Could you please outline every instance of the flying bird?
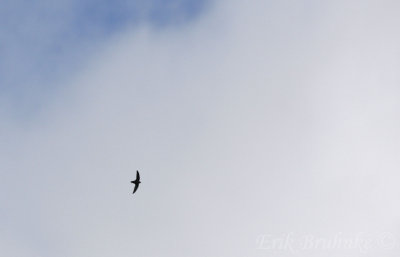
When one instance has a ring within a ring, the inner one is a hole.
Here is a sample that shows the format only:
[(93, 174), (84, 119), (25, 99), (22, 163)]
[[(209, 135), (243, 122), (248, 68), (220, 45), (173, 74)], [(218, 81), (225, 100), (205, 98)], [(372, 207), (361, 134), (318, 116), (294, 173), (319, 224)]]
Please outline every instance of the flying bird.
[(135, 186), (133, 191), (133, 195), (137, 190), (138, 189), (140, 182), (141, 184), (139, 172), (137, 170), (136, 175), (136, 179), (133, 181), (130, 182), (133, 183)]

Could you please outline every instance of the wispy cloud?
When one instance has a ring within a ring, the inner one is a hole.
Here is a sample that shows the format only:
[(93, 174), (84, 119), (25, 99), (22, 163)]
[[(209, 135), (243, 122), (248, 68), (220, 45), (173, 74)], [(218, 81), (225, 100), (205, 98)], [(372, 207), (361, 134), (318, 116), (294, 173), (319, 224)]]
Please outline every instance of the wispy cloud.
[(147, 24), (164, 28), (173, 25), (182, 24), (195, 19), (207, 2), (198, 0), (196, 5), (191, 4), (190, 0), (178, 1), (174, 0), (162, 1), (94, 1), (90, 0), (80, 1), (73, 0), (32, 2), (20, 0), (15, 1), (3, 1), (0, 11), (0, 94), (10, 99), (14, 110), (21, 112), (25, 112), (30, 109), (41, 110), (39, 106), (56, 92), (65, 86), (65, 81), (74, 76), (84, 67), (86, 60), (102, 50), (100, 48), (111, 38), (128, 29)]

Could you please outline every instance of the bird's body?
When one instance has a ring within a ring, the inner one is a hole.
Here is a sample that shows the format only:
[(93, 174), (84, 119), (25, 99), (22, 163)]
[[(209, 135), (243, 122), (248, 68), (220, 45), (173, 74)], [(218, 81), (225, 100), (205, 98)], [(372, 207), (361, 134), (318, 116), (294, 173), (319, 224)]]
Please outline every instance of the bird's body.
[(138, 170), (136, 174), (136, 179), (133, 181), (130, 182), (133, 183), (135, 186), (133, 191), (133, 195), (137, 190), (138, 189), (140, 182), (141, 184), (140, 177)]

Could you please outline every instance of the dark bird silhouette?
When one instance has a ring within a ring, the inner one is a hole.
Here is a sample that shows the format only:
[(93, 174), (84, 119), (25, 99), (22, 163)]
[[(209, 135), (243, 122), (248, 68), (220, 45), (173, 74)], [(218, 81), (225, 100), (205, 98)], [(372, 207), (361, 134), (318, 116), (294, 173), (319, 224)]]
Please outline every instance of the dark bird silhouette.
[(138, 170), (136, 174), (136, 179), (133, 181), (130, 182), (133, 183), (135, 186), (133, 191), (133, 195), (137, 190), (138, 189), (140, 182), (141, 184), (140, 177)]

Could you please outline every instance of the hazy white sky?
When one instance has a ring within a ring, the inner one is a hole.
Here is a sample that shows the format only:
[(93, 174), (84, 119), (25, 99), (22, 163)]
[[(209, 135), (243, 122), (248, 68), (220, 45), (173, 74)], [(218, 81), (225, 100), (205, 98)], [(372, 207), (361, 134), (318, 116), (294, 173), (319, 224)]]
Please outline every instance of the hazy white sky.
[[(1, 97), (0, 122), (0, 253), (9, 257), (64, 256), (80, 257), (133, 256), (152, 257), (163, 256), (224, 257), (265, 256), (399, 256), (399, 171), (399, 69), (400, 38), (397, 34), (399, 4), (393, 1), (253, 1), (218, 1), (193, 22), (160, 30), (145, 24), (111, 37), (75, 76), (57, 83), (64, 85), (58, 94), (46, 100), (46, 107), (31, 117), (16, 119), (8, 99)], [(331, 249), (300, 247), (307, 235), (319, 239), (337, 238), (359, 240), (354, 249), (341, 246)], [(142, 184), (135, 195), (131, 194), (136, 169), (141, 172)], [(289, 239), (285, 249), (271, 246), (271, 239)]]

